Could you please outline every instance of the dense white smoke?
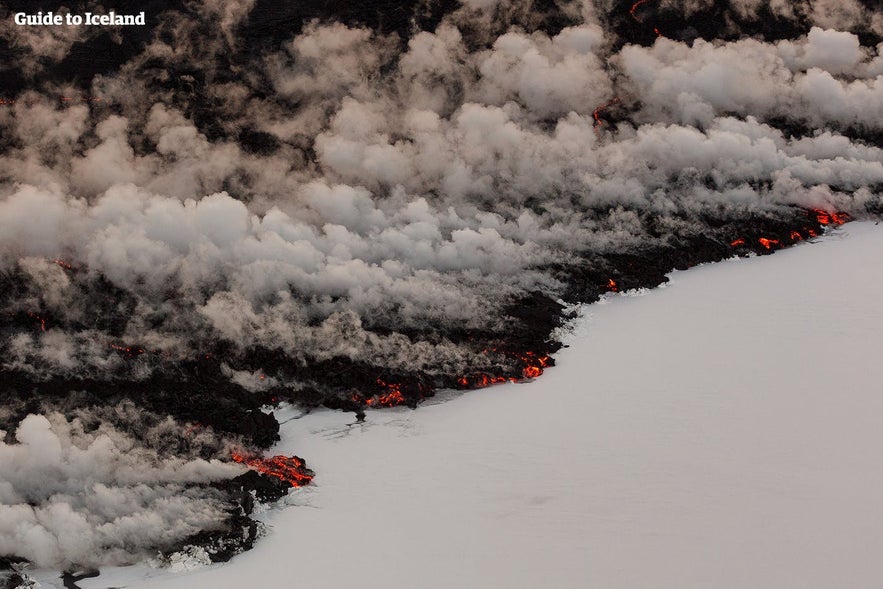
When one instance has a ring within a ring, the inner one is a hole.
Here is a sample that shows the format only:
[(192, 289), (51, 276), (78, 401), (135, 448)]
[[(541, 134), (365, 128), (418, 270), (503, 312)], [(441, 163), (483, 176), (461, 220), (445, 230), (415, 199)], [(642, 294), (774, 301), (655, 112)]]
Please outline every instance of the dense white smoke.
[[(252, 56), (245, 67), (224, 60), (247, 42), (239, 34), (257, 3), (204, 1), (187, 13), (168, 12), (142, 53), (117, 71), (94, 77), (88, 93), (48, 80), (0, 107), (0, 272), (10, 285), (3, 312), (32, 322), (0, 331), (0, 367), (42, 382), (54, 378), (142, 380), (224, 343), (223, 375), (252, 393), (276, 385), (297, 391), (304, 383), (255, 363), (237, 364), (250, 349), (276, 350), (298, 367), (338, 358), (401, 373), (460, 375), (485, 366), (461, 333), (505, 334), (512, 326), (503, 309), (520, 296), (537, 291), (555, 299), (567, 290), (558, 269), (604, 254), (631, 253), (709, 230), (709, 220), (783, 215), (793, 206), (863, 214), (877, 206), (883, 177), (883, 154), (877, 142), (883, 121), (883, 46), (861, 45), (859, 34), (882, 34), (883, 14), (856, 2), (764, 3), (776, 16), (813, 25), (790, 40), (739, 38), (727, 24), (728, 41), (659, 39), (647, 46), (625, 43), (609, 27), (613, 5), (605, 2), (562, 2), (556, 7), (567, 24), (548, 31), (530, 3), (470, 0), (430, 29), (403, 39), (356, 25), (314, 21), (273, 50)], [(189, 457), (163, 456), (107, 425), (86, 431), (78, 420), (53, 414), (26, 417), (0, 447), (0, 554), (13, 553), (43, 565), (119, 563), (212, 526), (221, 510), (212, 494), (193, 485), (235, 475), (239, 468)], [(64, 58), (78, 37), (19, 32), (0, 29), (22, 53), (16, 67), (30, 75)], [(690, 14), (707, 8), (710, 1), (658, 5)], [(733, 2), (734, 14), (748, 19), (761, 0)], [(118, 353), (131, 344), (139, 354)]]
[[(158, 548), (169, 547), (201, 531), (215, 529), (224, 522), (226, 507), (220, 495), (206, 489), (192, 486), (236, 476), (244, 470), (240, 465), (196, 458), (164, 456), (107, 423), (101, 423), (94, 429), (78, 418), (69, 420), (58, 412), (45, 415), (30, 415), (22, 420), (11, 437), (1, 430), (0, 455), (3, 471), (0, 481), (0, 554), (22, 557), (39, 566), (93, 566), (131, 561), (153, 555)], [(181, 431), (170, 419), (153, 427), (145, 437), (159, 437)]]
[(880, 88), (883, 60), (878, 50), (862, 47), (854, 34), (813, 27), (805, 39), (765, 43), (749, 39), (726, 44), (716, 44), (698, 40), (691, 46), (662, 39), (650, 48), (630, 46), (621, 51), (620, 64), (646, 109), (643, 115), (649, 120), (665, 120), (694, 125), (707, 125), (723, 112), (765, 119), (783, 117), (806, 123), (815, 128), (834, 126), (838, 128), (859, 127), (869, 130), (880, 130), (883, 119), (883, 92)]

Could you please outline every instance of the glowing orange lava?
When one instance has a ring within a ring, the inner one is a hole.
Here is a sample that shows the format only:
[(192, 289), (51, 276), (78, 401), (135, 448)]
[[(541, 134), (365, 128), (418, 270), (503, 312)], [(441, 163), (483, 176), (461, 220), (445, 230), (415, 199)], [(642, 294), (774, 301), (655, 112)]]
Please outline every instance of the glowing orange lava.
[(484, 388), (496, 384), (507, 382), (518, 382), (517, 378), (511, 377), (495, 376), (484, 374), (477, 374), (469, 377), (460, 377), (457, 382), (460, 385), (465, 388)]
[(281, 480), (296, 488), (309, 484), (314, 477), (314, 473), (305, 466), (305, 462), (297, 456), (285, 456), (279, 455), (266, 458), (235, 451), (230, 455), (234, 461), (245, 465), (255, 471)]
[[(540, 355), (532, 351), (521, 353), (501, 351), (494, 348), (482, 350), (482, 353), (500, 353), (517, 359), (521, 370), (520, 376), (511, 376), (495, 375), (482, 372), (461, 376), (455, 380), (457, 385), (464, 389), (476, 389), (507, 382), (519, 382), (539, 377), (543, 373), (545, 368), (553, 364), (552, 358), (546, 355)], [(402, 391), (404, 384), (388, 382), (377, 377), (376, 383), (382, 388), (382, 392), (376, 393), (369, 397), (356, 393), (350, 395), (349, 399), (360, 406), (371, 407), (392, 407), (408, 404), (409, 400)], [(418, 383), (418, 391), (423, 392), (424, 388)]]
[(596, 131), (604, 124), (600, 117), (601, 113), (605, 110), (611, 106), (620, 102), (620, 98), (615, 96), (612, 100), (602, 105), (595, 108), (593, 112), (594, 125), (593, 125)]
[(736, 247), (745, 245), (746, 242), (744, 238), (739, 238), (730, 242), (731, 247)]
[(819, 209), (810, 209), (815, 214), (817, 222), (823, 226), (832, 225), (838, 226), (847, 222), (851, 218), (847, 213), (829, 212)]
[(135, 348), (127, 346), (110, 343), (109, 347), (117, 351), (132, 355), (137, 355), (146, 353), (146, 350), (142, 348)]
[(780, 241), (779, 240), (764, 238), (762, 237), (757, 240), (765, 249), (770, 250), (773, 245), (779, 245)]
[(524, 369), (523, 373), (525, 378), (535, 378), (541, 375), (543, 371), (542, 367), (534, 366), (529, 366)]
[(617, 283), (614, 279), (610, 278), (605, 286), (611, 292), (618, 292), (618, 287)]
[(528, 351), (523, 355), (516, 355), (520, 360), (526, 364), (523, 373), (524, 378), (529, 379), (538, 377), (543, 373), (543, 369), (551, 364), (551, 359), (547, 356), (537, 356), (536, 353)]
[(791, 231), (790, 236), (790, 238), (794, 241), (799, 241), (803, 239), (802, 235), (797, 231)]
[[(548, 356), (539, 356), (535, 352), (529, 351), (522, 354), (511, 352), (501, 352), (507, 355), (513, 356), (519, 360), (523, 365), (521, 377), (494, 376), (484, 373), (480, 373), (461, 377), (457, 379), (457, 384), (464, 388), (484, 388), (496, 384), (508, 382), (519, 382), (523, 380), (536, 378), (543, 374), (545, 368), (552, 365), (552, 359)], [(496, 352), (496, 349), (486, 350)]]
[(379, 378), (375, 380), (386, 392), (380, 393), (368, 398), (366, 398), (359, 394), (353, 394), (350, 398), (353, 402), (370, 407), (392, 407), (406, 404), (407, 401), (401, 390), (402, 385), (397, 383), (389, 383)]
[(365, 401), (365, 404), (369, 406), (379, 406), (390, 407), (404, 404), (406, 401), (401, 391), (401, 384), (393, 383), (388, 383), (378, 378), (376, 383), (388, 391), (388, 392), (377, 395)]

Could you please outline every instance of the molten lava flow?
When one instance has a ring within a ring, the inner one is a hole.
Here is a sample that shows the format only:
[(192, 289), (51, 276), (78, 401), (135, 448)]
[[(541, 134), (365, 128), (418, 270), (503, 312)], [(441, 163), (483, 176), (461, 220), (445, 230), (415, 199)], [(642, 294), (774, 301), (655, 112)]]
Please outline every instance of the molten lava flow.
[(15, 102), (15, 100), (5, 99), (0, 99), (0, 105), (13, 105)]
[[(536, 378), (543, 374), (544, 368), (552, 365), (552, 359), (547, 355), (539, 356), (534, 352), (529, 351), (522, 354), (511, 352), (501, 352), (504, 354), (517, 358), (523, 366), (521, 373), (521, 377), (503, 376), (496, 376), (483, 373), (475, 374), (467, 376), (463, 376), (457, 379), (458, 385), (464, 388), (484, 388), (496, 384), (507, 382), (519, 382), (523, 380)], [(499, 352), (495, 348), (484, 352)]]
[[(539, 355), (535, 352), (529, 351), (522, 353), (502, 351), (493, 348), (482, 350), (482, 353), (499, 353), (515, 358), (520, 366), (520, 375), (495, 375), (482, 372), (461, 376), (455, 380), (459, 388), (468, 389), (484, 388), (496, 384), (508, 382), (520, 382), (524, 380), (536, 378), (542, 374), (545, 368), (553, 364), (552, 358), (546, 355)], [(351, 395), (349, 399), (360, 406), (371, 407), (390, 407), (408, 404), (409, 400), (403, 391), (404, 384), (388, 382), (377, 377), (376, 382), (383, 390), (369, 397), (356, 393)], [(417, 391), (422, 395), (424, 389), (421, 384), (417, 383)]]
[(518, 379), (513, 377), (495, 376), (485, 374), (480, 374), (474, 375), (467, 377), (460, 377), (457, 381), (459, 385), (465, 388), (484, 388), (496, 384), (507, 382), (518, 382)]
[(603, 105), (596, 107), (593, 112), (594, 123), (594, 127), (596, 131), (604, 124), (600, 117), (601, 113), (605, 110), (611, 106), (620, 102), (619, 97), (615, 97), (610, 101)]
[(543, 369), (551, 364), (551, 359), (547, 356), (537, 356), (536, 353), (528, 351), (522, 355), (514, 354), (526, 365), (522, 372), (524, 378), (529, 379), (538, 377), (543, 373)]
[(524, 378), (535, 378), (541, 375), (543, 371), (541, 367), (535, 366), (528, 366), (523, 370)]
[(818, 223), (824, 226), (831, 225), (839, 226), (847, 222), (851, 218), (847, 213), (829, 212), (819, 209), (811, 209), (812, 213), (814, 213)]
[(242, 464), (262, 474), (279, 479), (296, 488), (309, 484), (314, 477), (314, 473), (305, 466), (305, 461), (296, 456), (287, 457), (279, 455), (270, 458), (266, 458), (235, 451), (230, 455), (234, 461)]
[(729, 244), (733, 247), (744, 246), (746, 242), (744, 238), (739, 238), (733, 241)]
[(618, 287), (617, 283), (614, 279), (610, 278), (605, 286), (611, 292), (618, 292)]
[(67, 270), (71, 270), (73, 269), (72, 265), (68, 263), (63, 260), (58, 259), (54, 259), (53, 262), (57, 265)]
[(372, 407), (392, 407), (406, 404), (407, 400), (401, 390), (402, 385), (397, 383), (389, 383), (379, 378), (376, 379), (376, 383), (386, 391), (367, 398), (359, 394), (354, 394), (349, 398), (357, 404)]
[(376, 396), (365, 401), (366, 405), (371, 406), (378, 406), (389, 407), (401, 405), (406, 403), (405, 399), (399, 390), (394, 390), (394, 391)]
[(392, 383), (388, 383), (378, 378), (376, 383), (388, 391), (388, 392), (377, 395), (365, 401), (365, 404), (369, 406), (379, 406), (390, 407), (404, 404), (406, 402), (401, 390), (401, 384)]
[(778, 245), (780, 244), (779, 240), (764, 238), (762, 237), (757, 240), (762, 246), (768, 250), (770, 250), (773, 245)]
[(803, 239), (802, 235), (797, 231), (791, 231), (790, 236), (791, 240), (794, 241), (799, 241)]

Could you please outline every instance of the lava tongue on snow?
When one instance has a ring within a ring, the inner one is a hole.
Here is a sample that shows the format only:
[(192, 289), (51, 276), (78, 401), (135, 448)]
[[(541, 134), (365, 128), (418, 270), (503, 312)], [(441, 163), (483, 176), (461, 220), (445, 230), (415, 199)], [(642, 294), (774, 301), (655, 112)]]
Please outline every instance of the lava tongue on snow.
[(850, 216), (846, 213), (840, 212), (829, 212), (819, 209), (811, 209), (811, 211), (815, 216), (816, 221), (821, 225), (825, 226), (832, 225), (838, 226), (843, 224), (850, 220)]
[(304, 460), (296, 456), (285, 456), (279, 455), (267, 458), (239, 451), (235, 451), (230, 455), (234, 461), (240, 463), (261, 474), (281, 480), (293, 488), (301, 487), (310, 483), (314, 477), (314, 472), (307, 467)]

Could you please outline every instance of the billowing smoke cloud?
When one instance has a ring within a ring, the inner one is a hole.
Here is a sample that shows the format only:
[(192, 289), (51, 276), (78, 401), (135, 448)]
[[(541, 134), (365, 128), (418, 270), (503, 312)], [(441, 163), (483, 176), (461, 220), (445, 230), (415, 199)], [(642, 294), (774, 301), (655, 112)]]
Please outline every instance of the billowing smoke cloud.
[[(184, 420), (201, 420), (235, 435), (242, 413), (260, 430), (260, 403), (277, 397), (341, 407), (415, 401), (440, 386), (465, 386), (516, 376), (555, 347), (551, 330), (561, 318), (560, 302), (590, 300), (615, 280), (643, 285), (675, 266), (740, 253), (729, 244), (773, 230), (764, 247), (807, 238), (821, 229), (811, 209), (866, 215), (881, 210), (883, 99), (883, 13), (859, 1), (825, 2), (641, 2), (633, 10), (604, 1), (547, 3), (468, 0), (446, 13), (432, 2), (388, 13), (389, 22), (361, 22), (342, 6), (339, 15), (303, 15), (283, 26), (256, 0), (231, 3), (205, 0), (162, 13), (135, 57), (87, 81), (33, 75), (49, 61), (71, 63), (71, 47), (88, 39), (0, 29), (14, 48), (15, 67), (33, 77), (0, 107), (0, 275), (4, 316), (0, 329), (0, 367), (9, 378), (8, 395), (84, 407), (126, 397)], [(59, 566), (127, 561), (157, 546), (168, 546), (218, 521), (219, 503), (205, 484), (241, 470), (171, 450), (167, 456), (105, 423), (90, 431), (69, 415), (9, 413), (0, 488), (0, 551)], [(771, 37), (752, 16), (762, 11), (790, 25), (794, 35)], [(72, 404), (70, 390), (91, 392)], [(713, 24), (699, 16), (724, 10)]]
[[(69, 420), (58, 412), (45, 415), (29, 415), (19, 423), (15, 432), (0, 432), (8, 440), (0, 443), (3, 474), (0, 484), (0, 554), (22, 557), (39, 566), (95, 566), (153, 556), (156, 550), (171, 547), (201, 531), (219, 528), (224, 523), (226, 505), (222, 493), (204, 488), (206, 483), (236, 476), (244, 470), (239, 465), (194, 457), (163, 456), (157, 450), (106, 423), (77, 417)], [(146, 439), (156, 442), (164, 436), (176, 436), (180, 429), (170, 420), (165, 420), (144, 433)]]
[(883, 93), (879, 88), (883, 59), (877, 51), (862, 47), (854, 34), (813, 27), (805, 39), (767, 43), (749, 39), (723, 45), (700, 41), (690, 45), (662, 40), (649, 48), (631, 46), (624, 48), (620, 56), (620, 64), (645, 106), (644, 116), (649, 120), (669, 120), (684, 124), (709, 125), (717, 115), (728, 113), (765, 119), (789, 118), (815, 128), (835, 126), (840, 129), (857, 127), (869, 132), (879, 132), (883, 110)]

